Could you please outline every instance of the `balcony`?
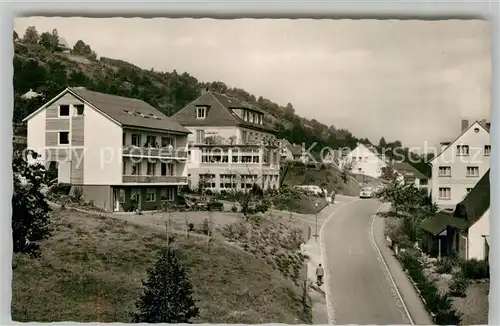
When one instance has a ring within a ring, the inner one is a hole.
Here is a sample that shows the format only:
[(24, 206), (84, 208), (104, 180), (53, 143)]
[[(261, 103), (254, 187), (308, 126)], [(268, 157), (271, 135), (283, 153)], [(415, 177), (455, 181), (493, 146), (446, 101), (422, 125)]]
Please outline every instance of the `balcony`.
[(123, 155), (141, 157), (158, 157), (162, 158), (183, 159), (187, 159), (187, 152), (185, 148), (174, 148), (160, 147), (162, 148), (156, 147), (147, 147), (127, 146), (123, 146)]
[(152, 184), (156, 183), (181, 184), (187, 184), (187, 177), (183, 176), (161, 176), (139, 175), (123, 175), (122, 180), (123, 183), (139, 183)]
[(279, 140), (272, 140), (260, 139), (256, 137), (250, 138), (246, 141), (237, 141), (236, 137), (232, 136), (228, 138), (225, 138), (221, 136), (210, 136), (206, 137), (200, 141), (198, 140), (189, 142), (190, 145), (203, 146), (201, 145), (210, 146), (249, 146), (254, 147), (258, 146), (271, 147), (279, 147)]

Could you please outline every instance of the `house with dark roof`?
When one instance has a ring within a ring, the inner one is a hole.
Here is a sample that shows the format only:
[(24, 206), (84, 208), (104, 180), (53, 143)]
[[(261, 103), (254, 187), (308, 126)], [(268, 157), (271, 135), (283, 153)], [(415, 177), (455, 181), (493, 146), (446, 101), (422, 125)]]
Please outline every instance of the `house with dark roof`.
[(470, 124), (468, 120), (463, 120), (461, 126), (461, 131), (459, 136), (454, 141), (441, 143), (442, 150), (429, 162), (432, 167), (432, 177), (431, 186), (429, 190), (434, 202), (442, 209), (453, 209), (467, 194), (490, 168), (490, 164), (491, 142), (489, 129), (490, 125), (486, 120), (476, 121)]
[(410, 163), (406, 162), (394, 162), (390, 164), (392, 168), (397, 175), (397, 179), (404, 183), (409, 184), (413, 183), (417, 187), (423, 189), (428, 189), (429, 185), (429, 178), (414, 167)]
[(27, 147), (36, 151), (40, 155), (39, 160), (57, 173), (57, 181), (81, 188), (84, 198), (99, 207), (109, 211), (119, 211), (135, 209), (148, 210), (159, 209), (163, 201), (174, 200), (179, 185), (187, 185), (187, 139), (190, 132), (172, 119), (142, 100), (101, 93), (77, 87), (67, 88), (23, 120), (27, 122)]
[(191, 131), (188, 141), (189, 147), (189, 162), (188, 166), (190, 187), (194, 188), (199, 186), (212, 191), (230, 191), (251, 188), (255, 183), (265, 189), (279, 187), (280, 155), (279, 141), (276, 137), (277, 131), (271, 126), (266, 123), (265, 112), (256, 106), (225, 94), (220, 94), (203, 88), (200, 96), (172, 116), (175, 121)]
[(488, 259), (489, 250), (490, 222), (490, 174), (488, 170), (470, 191), (464, 199), (458, 203), (452, 212), (448, 212), (442, 211), (434, 216), (427, 219), (422, 222), (421, 227), (426, 233), (423, 245), (423, 249), (434, 256), (448, 256), (454, 253), (458, 254), (462, 259), (470, 259), (474, 258), (479, 260)]
[(380, 178), (382, 174), (383, 169), (390, 165), (390, 163), (384, 155), (378, 152), (376, 148), (369, 144), (358, 143), (356, 148), (355, 148), (343, 157), (340, 163), (340, 168), (348, 167), (353, 174), (358, 174), (372, 177), (373, 178)]
[(305, 163), (309, 162), (310, 158), (306, 151), (308, 149), (300, 145), (294, 143), (294, 144), (291, 143), (286, 139), (279, 140), (281, 157), (281, 161), (295, 161)]

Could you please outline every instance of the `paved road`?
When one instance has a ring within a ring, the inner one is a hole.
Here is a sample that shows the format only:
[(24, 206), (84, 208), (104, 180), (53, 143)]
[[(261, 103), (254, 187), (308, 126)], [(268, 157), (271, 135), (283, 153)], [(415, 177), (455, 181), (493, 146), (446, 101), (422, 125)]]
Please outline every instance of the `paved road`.
[(372, 217), (380, 206), (378, 201), (367, 199), (359, 200), (353, 199), (337, 209), (333, 216), (326, 220), (321, 231), (321, 235), (325, 250), (324, 257), (326, 272), (325, 286), (328, 293), (327, 299), (330, 303), (329, 309), (333, 311), (335, 324), (410, 324), (398, 299), (384, 267), (372, 242), (371, 229)]

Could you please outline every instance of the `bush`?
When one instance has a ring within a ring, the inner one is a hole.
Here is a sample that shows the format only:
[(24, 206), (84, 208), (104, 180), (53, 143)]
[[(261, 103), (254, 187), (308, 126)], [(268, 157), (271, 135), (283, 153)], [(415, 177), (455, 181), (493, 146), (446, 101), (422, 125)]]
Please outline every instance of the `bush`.
[(489, 265), (488, 261), (484, 260), (471, 259), (471, 260), (461, 262), (461, 269), (465, 277), (469, 279), (476, 280), (488, 278), (488, 280), (490, 276), (489, 269)]
[(234, 204), (231, 208), (231, 211), (234, 213), (236, 213), (238, 210), (236, 206)]
[(70, 194), (71, 188), (71, 184), (59, 183), (54, 185), (49, 189), (50, 194), (55, 195), (62, 196), (60, 195), (67, 196)]
[(424, 275), (423, 268), (418, 258), (420, 254), (414, 250), (408, 250), (400, 255), (399, 259), (411, 278), (416, 283), (421, 295), (424, 299), (426, 308), (435, 315), (434, 320), (438, 325), (459, 325), (461, 317), (452, 307), (450, 299), (447, 295), (440, 295), (437, 286)]
[(450, 295), (458, 297), (465, 297), (466, 295), (467, 289), (470, 283), (470, 280), (466, 278), (463, 274), (458, 274), (454, 276), (450, 285), (449, 291)]
[(440, 274), (451, 274), (454, 267), (456, 267), (457, 263), (454, 259), (446, 257), (438, 261), (436, 268), (436, 272)]

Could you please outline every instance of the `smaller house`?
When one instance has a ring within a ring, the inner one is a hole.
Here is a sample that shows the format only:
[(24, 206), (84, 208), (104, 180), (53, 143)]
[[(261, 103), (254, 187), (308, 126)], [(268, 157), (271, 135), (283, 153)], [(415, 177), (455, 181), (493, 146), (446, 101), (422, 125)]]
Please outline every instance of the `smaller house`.
[(380, 154), (375, 147), (369, 144), (358, 143), (356, 147), (341, 159), (339, 168), (343, 169), (345, 167), (353, 172), (353, 174), (358, 174), (375, 178), (380, 178), (382, 174), (383, 169), (390, 164), (383, 154)]
[(30, 100), (39, 97), (44, 95), (42, 93), (38, 93), (30, 89), (30, 90), (19, 97), (24, 100)]
[(287, 139), (281, 139), (280, 142), (281, 153), (281, 157), (282, 161), (296, 161), (304, 163), (308, 162), (310, 158), (307, 154), (303, 152), (307, 151), (300, 145), (290, 143)]
[(429, 180), (430, 178), (425, 175), (410, 164), (406, 162), (392, 162), (392, 167), (398, 176), (397, 178), (401, 181), (403, 181), (408, 184), (413, 183), (417, 188), (427, 189), (429, 185)]
[(58, 51), (65, 53), (69, 53), (71, 49), (70, 48), (67, 42), (63, 37), (59, 37), (58, 45), (57, 47)]
[(456, 205), (454, 211), (450, 212), (442, 211), (434, 216), (427, 219), (422, 222), (421, 227), (425, 232), (426, 236), (421, 247), (430, 254), (434, 256), (449, 256), (455, 253), (463, 259), (469, 260), (474, 258), (479, 260), (488, 259), (490, 245), (489, 240), (490, 230), (489, 226), (490, 204), (490, 190), (489, 169), (476, 185), (461, 202)]

